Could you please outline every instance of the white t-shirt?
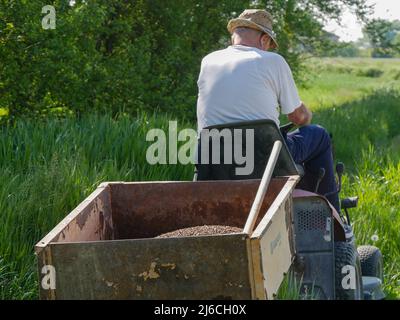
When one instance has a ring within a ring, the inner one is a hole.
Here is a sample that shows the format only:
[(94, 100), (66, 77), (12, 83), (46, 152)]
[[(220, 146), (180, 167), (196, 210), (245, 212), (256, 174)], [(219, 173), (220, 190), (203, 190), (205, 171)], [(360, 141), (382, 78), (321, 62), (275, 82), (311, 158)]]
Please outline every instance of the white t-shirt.
[(290, 68), (284, 58), (278, 54), (260, 50), (256, 48), (239, 45), (234, 45), (207, 55), (202, 61), (198, 84), (199, 91), (197, 105), (198, 131), (208, 126), (240, 121), (267, 119), (273, 119), (279, 127), (279, 105), (283, 114), (290, 114), (302, 104)]

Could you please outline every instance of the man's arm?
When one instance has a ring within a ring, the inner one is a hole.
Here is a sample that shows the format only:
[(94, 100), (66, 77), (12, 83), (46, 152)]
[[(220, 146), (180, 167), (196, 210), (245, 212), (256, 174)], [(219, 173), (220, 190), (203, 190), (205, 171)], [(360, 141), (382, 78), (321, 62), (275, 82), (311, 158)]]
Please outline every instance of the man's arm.
[(307, 125), (311, 123), (312, 115), (311, 111), (301, 102), (292, 72), (289, 66), (284, 58), (278, 55), (275, 55), (277, 61), (276, 65), (279, 67), (277, 74), (278, 102), (281, 107), (281, 112), (287, 115), (289, 120), (290, 121), (298, 126), (302, 126)]
[(312, 119), (312, 112), (302, 103), (296, 110), (288, 115), (289, 122), (290, 121), (298, 126), (304, 126), (310, 124)]

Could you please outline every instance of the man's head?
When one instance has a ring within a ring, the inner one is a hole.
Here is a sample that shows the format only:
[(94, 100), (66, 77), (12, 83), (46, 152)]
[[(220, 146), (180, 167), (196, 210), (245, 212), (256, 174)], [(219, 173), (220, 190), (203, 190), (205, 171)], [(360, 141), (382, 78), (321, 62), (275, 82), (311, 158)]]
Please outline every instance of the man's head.
[(245, 10), (238, 18), (230, 20), (228, 24), (228, 29), (232, 36), (232, 43), (255, 47), (264, 50), (272, 49), (278, 47), (275, 34), (272, 29), (272, 16), (264, 10), (256, 9), (251, 9), (249, 10)]
[(238, 27), (233, 30), (232, 39), (232, 45), (242, 45), (254, 47), (265, 51), (269, 50), (272, 46), (272, 41), (271, 37), (267, 34), (257, 30), (249, 28), (243, 27)]

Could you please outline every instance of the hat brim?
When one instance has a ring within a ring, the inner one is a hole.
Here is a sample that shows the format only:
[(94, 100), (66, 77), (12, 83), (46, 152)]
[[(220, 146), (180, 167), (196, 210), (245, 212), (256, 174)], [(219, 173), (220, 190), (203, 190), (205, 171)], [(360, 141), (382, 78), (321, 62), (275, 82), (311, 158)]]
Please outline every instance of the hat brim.
[(256, 23), (249, 20), (240, 18), (236, 18), (229, 21), (227, 28), (230, 33), (232, 34), (236, 28), (241, 27), (245, 27), (250, 28), (266, 33), (271, 37), (273, 46), (272, 47), (273, 49), (278, 48), (278, 43), (275, 36), (270, 29), (268, 29)]

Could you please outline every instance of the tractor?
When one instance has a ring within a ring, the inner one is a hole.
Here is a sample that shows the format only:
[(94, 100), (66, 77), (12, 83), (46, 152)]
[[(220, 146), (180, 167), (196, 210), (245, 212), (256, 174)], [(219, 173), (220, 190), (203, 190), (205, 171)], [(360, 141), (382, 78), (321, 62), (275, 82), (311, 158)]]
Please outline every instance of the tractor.
[[(314, 186), (310, 185), (310, 181), (306, 181), (305, 169), (303, 165), (295, 163), (286, 144), (284, 136), (296, 127), (290, 123), (279, 128), (273, 120), (258, 120), (254, 121), (237, 122), (212, 126), (201, 130), (198, 146), (198, 158), (194, 181), (261, 179), (274, 143), (279, 140), (283, 145), (273, 173), (273, 177), (291, 176), (296, 175), (301, 177), (292, 196), (293, 210), (293, 235), (292, 239), (295, 251), (290, 271), (295, 281), (300, 284), (300, 296), (305, 299), (309, 298), (327, 300), (383, 300), (385, 296), (381, 288), (383, 281), (383, 270), (382, 253), (377, 247), (368, 245), (357, 246), (349, 210), (358, 206), (358, 197), (345, 198), (341, 200), (341, 212), (338, 212), (326, 198), (327, 194), (318, 194), (318, 187), (325, 173), (323, 168), (315, 168), (319, 172)], [(253, 132), (254, 154), (254, 169), (250, 175), (238, 175), (236, 169), (244, 165), (236, 163), (232, 155), (226, 156), (226, 148), (228, 143), (235, 145), (242, 144), (242, 150), (246, 150), (247, 137), (246, 133), (249, 129)], [(343, 163), (337, 163), (336, 167), (337, 181), (337, 189), (334, 193), (340, 194), (342, 187), (342, 177), (345, 169)], [(231, 140), (226, 140), (223, 133), (231, 132)], [(207, 147), (206, 158), (200, 149)], [(213, 146), (215, 139), (219, 139), (218, 147)], [(226, 157), (233, 161), (225, 161)], [(215, 161), (217, 155), (220, 161)]]

